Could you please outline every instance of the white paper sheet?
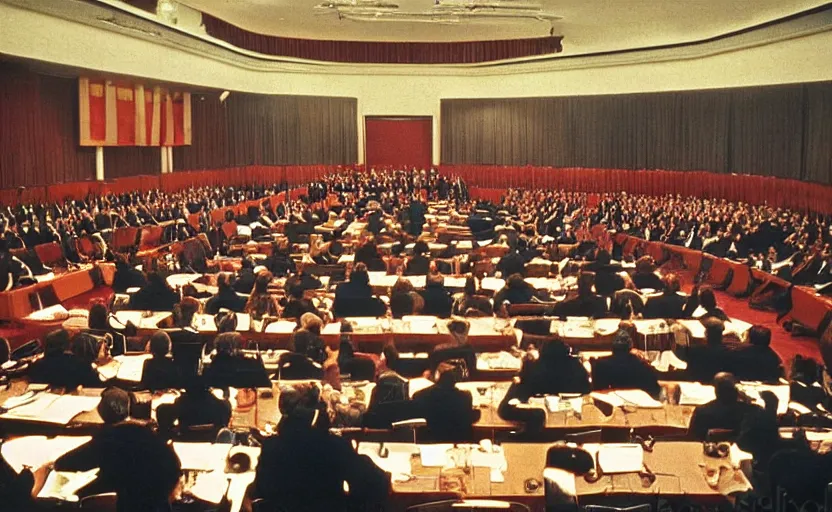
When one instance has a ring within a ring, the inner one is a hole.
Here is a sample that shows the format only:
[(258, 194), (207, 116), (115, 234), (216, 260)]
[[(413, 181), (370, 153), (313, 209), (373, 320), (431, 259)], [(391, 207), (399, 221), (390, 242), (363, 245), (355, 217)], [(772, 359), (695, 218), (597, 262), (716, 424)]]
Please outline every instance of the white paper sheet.
[(436, 444), (432, 445), (420, 445), (419, 448), (422, 467), (446, 467), (450, 461), (448, 451), (453, 448), (453, 444)]
[(486, 290), (494, 291), (494, 292), (498, 291), (504, 287), (505, 283), (503, 279), (491, 277), (486, 277), (481, 280), (480, 285), (481, 289)]
[(480, 446), (475, 445), (471, 447), (471, 465), (475, 467), (485, 467), (490, 468), (490, 482), (495, 483), (504, 482), (505, 478), (504, 475), (508, 468), (508, 463), (503, 448), (497, 445), (493, 446), (492, 450), (488, 451), (484, 451)]
[(67, 395), (58, 395), (50, 393), (39, 393), (34, 401), (14, 408), (1, 416), (5, 418), (43, 422), (64, 425), (68, 424), (70, 420), (81, 413), (93, 410), (100, 401), (100, 397), (87, 397)]
[(679, 402), (680, 405), (700, 405), (705, 404), (715, 399), (715, 392), (713, 386), (705, 385), (695, 382), (679, 382), (678, 384), (681, 392)]
[(756, 383), (744, 382), (738, 384), (739, 389), (746, 393), (749, 397), (753, 399), (757, 405), (764, 406), (764, 402), (760, 396), (761, 391), (770, 391), (776, 395), (778, 399), (777, 415), (782, 415), (787, 412), (790, 400), (790, 387), (787, 385), (768, 385)]
[(47, 477), (43, 487), (39, 493), (37, 498), (44, 499), (55, 499), (64, 501), (75, 502), (80, 501), (76, 494), (79, 490), (92, 482), (96, 479), (99, 472), (99, 468), (95, 468), (84, 472), (73, 472), (51, 471)]
[(602, 473), (607, 474), (630, 473), (642, 471), (643, 467), (643, 448), (637, 444), (602, 444), (597, 451), (597, 460)]
[(409, 392), (409, 396), (412, 398), (417, 392), (430, 387), (433, 386), (433, 382), (423, 377), (418, 377), (410, 380), (408, 386)]
[(418, 447), (412, 444), (400, 443), (385, 443), (384, 446), (388, 453), (387, 457), (381, 457), (379, 453), (381, 446), (379, 443), (360, 443), (357, 450), (358, 454), (367, 456), (381, 469), (391, 474), (391, 478), (395, 482), (407, 481), (412, 473), (412, 455), (419, 452)]
[(640, 389), (621, 389), (619, 390), (614, 390), (612, 393), (624, 400), (625, 405), (634, 405), (640, 408), (662, 408), (662, 403), (654, 399), (644, 391)]
[(0, 449), (3, 457), (16, 473), (20, 473), (25, 467), (38, 468), (52, 462), (67, 453), (90, 441), (91, 436), (59, 436), (50, 439), (43, 436), (27, 436), (5, 441)]
[(670, 350), (666, 350), (661, 352), (658, 356), (659, 357), (650, 364), (660, 372), (667, 372), (672, 368), (682, 370), (687, 369), (687, 362), (680, 359)]
[(279, 320), (268, 324), (265, 330), (265, 333), (276, 334), (291, 334), (297, 327), (297, 323), (292, 321)]
[(590, 395), (592, 398), (608, 404), (614, 407), (622, 407), (626, 402), (622, 398), (615, 394), (611, 392), (592, 392)]
[[(217, 328), (214, 319), (214, 315), (202, 314), (195, 314), (193, 320), (193, 327), (200, 332), (217, 332)], [(237, 321), (236, 332), (249, 332), (251, 329), (251, 318), (249, 314), (245, 313), (235, 313)]]
[(182, 469), (186, 469), (202, 471), (224, 470), (226, 458), (232, 446), (228, 444), (198, 443), (185, 443), (175, 442), (173, 445), (174, 449), (180, 460)]
[(222, 470), (216, 470), (208, 472), (200, 473), (196, 477), (196, 481), (189, 489), (191, 494), (196, 497), (207, 502), (215, 504), (219, 504), (224, 496), (229, 484), (227, 475)]
[(420, 276), (402, 276), (412, 284), (415, 289), (422, 289), (426, 287), (426, 278), (425, 274)]
[(137, 354), (135, 355), (123, 355), (115, 356), (114, 360), (118, 361), (119, 365), (116, 377), (120, 380), (131, 382), (141, 382), (143, 374), (143, 370), (144, 362), (153, 356), (150, 354)]

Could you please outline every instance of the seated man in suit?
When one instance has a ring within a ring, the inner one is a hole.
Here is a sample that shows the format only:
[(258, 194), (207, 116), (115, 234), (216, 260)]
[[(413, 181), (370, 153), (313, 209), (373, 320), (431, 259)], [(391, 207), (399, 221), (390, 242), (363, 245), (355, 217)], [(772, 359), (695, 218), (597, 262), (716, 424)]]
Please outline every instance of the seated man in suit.
[(534, 287), (525, 280), (522, 274), (513, 274), (508, 276), (505, 282), (505, 286), (494, 295), (494, 309), (498, 309), (505, 301), (511, 304), (525, 304), (530, 303), (536, 294)]
[(171, 347), (171, 340), (169, 336), (166, 332), (160, 330), (152, 335), (149, 343), (152, 357), (144, 361), (142, 376), (142, 387), (151, 391), (163, 390), (175, 388), (179, 388), (178, 368), (172, 358), (168, 357)]
[(204, 309), (204, 313), (213, 315), (217, 314), (221, 309), (227, 309), (234, 312), (240, 313), (244, 311), (247, 300), (247, 298), (237, 294), (233, 287), (233, 275), (229, 273), (220, 273), (217, 278), (218, 293), (206, 302)]
[(47, 384), (53, 387), (65, 388), (69, 390), (82, 386), (91, 387), (101, 387), (101, 381), (90, 363), (80, 357), (69, 352), (70, 348), (70, 340), (68, 332), (63, 329), (58, 329), (48, 333), (44, 338), (44, 357), (31, 365), (28, 370), (29, 382)]
[(607, 313), (607, 304), (605, 299), (593, 291), (593, 287), (595, 283), (595, 274), (591, 272), (581, 272), (578, 277), (578, 295), (570, 299), (564, 301), (558, 304), (554, 307), (554, 315), (561, 317), (583, 317), (599, 318), (604, 317)]
[(632, 352), (632, 339), (626, 330), (620, 330), (613, 341), (612, 346), (612, 355), (592, 360), (592, 380), (593, 388), (597, 390), (612, 389), (639, 389), (643, 390), (653, 397), (659, 398), (661, 391), (655, 372), (650, 365)]
[(435, 385), (417, 392), (413, 397), (415, 409), (421, 417), (425, 418), (427, 422), (427, 434), (433, 442), (465, 442), (473, 438), (473, 425), (479, 418), (479, 411), (473, 409), (473, 399), (470, 392), (457, 389), (455, 385), (459, 380), (458, 369), (448, 363), (440, 363), (436, 372), (438, 376)]
[(181, 474), (180, 462), (172, 446), (145, 424), (130, 419), (131, 396), (125, 391), (117, 388), (108, 388), (102, 393), (98, 411), (104, 422), (103, 428), (94, 434), (91, 441), (58, 459), (54, 468), (59, 471), (85, 471), (100, 467), (96, 487), (103, 492), (115, 491), (117, 495), (117, 511), (122, 512), (170, 512), (171, 500)]
[(356, 263), (350, 275), (349, 281), (341, 283), (336, 287), (335, 296), (332, 309), (333, 315), (337, 318), (356, 316), (364, 316), (381, 317), (386, 313), (386, 307), (378, 298), (374, 297), (372, 288), (369, 283), (369, 277), (367, 266), (361, 263)]
[(651, 256), (643, 256), (636, 261), (636, 267), (635, 271), (632, 275), (632, 281), (637, 289), (651, 289), (655, 291), (663, 291), (664, 287), (664, 281), (655, 273), (655, 262)]
[(732, 351), (731, 355), (732, 361), (731, 368), (736, 378), (743, 381), (777, 382), (783, 375), (783, 368), (781, 358), (770, 348), (771, 336), (771, 329), (760, 325), (755, 325), (748, 331), (748, 344), (741, 344)]
[(651, 297), (647, 300), (643, 314), (643, 318), (658, 319), (677, 319), (686, 317), (684, 311), (688, 299), (684, 296), (679, 294), (680, 284), (677, 276), (671, 273), (666, 275), (662, 278), (663, 286), (663, 291), (661, 295)]
[(456, 319), (448, 322), (448, 330), (452, 338), (452, 342), (437, 345), (431, 353), (429, 357), (429, 371), (433, 374), (441, 363), (452, 360), (464, 363), (465, 367), (462, 378), (467, 378), (476, 368), (476, 354), (474, 349), (468, 342), (468, 334), (470, 327), (469, 321)]
[(425, 289), (418, 293), (424, 301), (424, 305), (420, 314), (431, 316), (435, 316), (441, 318), (446, 318), (450, 317), (453, 304), (453, 300), (450, 293), (444, 285), (444, 277), (438, 273), (433, 273), (427, 276)]
[(427, 275), (430, 270), (430, 262), (431, 264), (429, 245), (425, 242), (420, 240), (414, 244), (413, 252), (413, 256), (407, 260), (404, 274), (409, 276), (422, 275)]
[[(262, 511), (320, 511), (343, 512), (350, 510), (382, 510), (389, 493), (389, 477), (379, 469), (365, 456), (358, 455), (347, 440), (332, 434), (326, 429), (316, 426), (320, 408), (310, 403), (299, 391), (290, 388), (280, 393), (279, 408), (282, 416), (278, 428), (279, 435), (266, 438), (263, 444), (252, 489), (253, 497), (264, 499)], [(345, 482), (349, 487), (349, 496), (345, 491)]]
[(589, 376), (580, 359), (571, 355), (569, 347), (560, 340), (550, 340), (542, 342), (539, 358), (534, 360), (532, 351), (524, 362), (519, 374), (513, 381), (498, 409), (500, 417), (507, 420), (526, 423), (528, 430), (540, 430), (545, 426), (546, 414), (541, 410), (524, 410), (517, 406), (528, 401), (530, 397), (544, 395), (554, 395), (562, 393), (570, 393), (589, 394), (590, 388)]
[(231, 404), (226, 400), (217, 397), (211, 392), (204, 379), (200, 376), (194, 376), (189, 378), (185, 386), (185, 392), (177, 398), (172, 407), (172, 411), (165, 426), (157, 409), (157, 416), (159, 420), (160, 428), (164, 427), (171, 428), (175, 420), (178, 420), (180, 435), (187, 439), (191, 427), (200, 426), (212, 426), (206, 440), (212, 442), (219, 430), (228, 426), (232, 412)]
[(209, 386), (218, 388), (239, 387), (262, 387), (263, 383), (268, 383), (269, 381), (262, 359), (246, 357), (240, 350), (242, 345), (242, 336), (236, 332), (225, 332), (218, 335), (214, 341), (216, 352), (211, 361), (210, 365), (204, 372), (205, 381)]
[(170, 288), (161, 273), (157, 272), (150, 272), (147, 276), (147, 284), (131, 296), (130, 301), (130, 308), (136, 310), (159, 311), (170, 311), (180, 299), (179, 294)]
[(311, 300), (305, 298), (305, 292), (302, 286), (296, 285), (289, 289), (288, 297), (288, 301), (280, 316), (283, 318), (292, 318), (299, 319), (305, 313), (312, 313), (321, 318), (322, 316)]
[(731, 354), (729, 350), (723, 343), (724, 324), (716, 318), (709, 318), (704, 321), (706, 336), (706, 344), (689, 347), (684, 357), (688, 364), (687, 373), (688, 378), (692, 380), (706, 383), (711, 381), (717, 373), (729, 371), (732, 365)]
[(752, 414), (757, 406), (750, 403), (746, 397), (742, 396), (736, 385), (736, 380), (732, 374), (725, 372), (720, 372), (714, 377), (713, 382), (716, 398), (711, 402), (696, 407), (690, 421), (688, 435), (694, 439), (703, 441), (707, 439), (708, 431), (714, 429), (720, 429), (732, 431), (735, 436), (739, 435), (743, 420), (747, 415)]

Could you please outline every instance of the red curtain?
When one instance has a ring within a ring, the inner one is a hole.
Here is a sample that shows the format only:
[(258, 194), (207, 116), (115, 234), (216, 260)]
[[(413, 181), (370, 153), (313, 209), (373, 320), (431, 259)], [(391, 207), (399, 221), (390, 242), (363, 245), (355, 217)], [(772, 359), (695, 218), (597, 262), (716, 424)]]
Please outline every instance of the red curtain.
[(365, 162), (368, 167), (402, 166), (422, 168), (426, 169), (431, 166), (432, 154), (432, 118), (428, 117), (400, 118), (366, 118), (365, 125)]
[(832, 186), (779, 178), (748, 175), (729, 175), (698, 171), (670, 171), (660, 170), (642, 171), (607, 169), (561, 168), (521, 166), (511, 167), (474, 165), (447, 165), (440, 167), (444, 174), (462, 177), (470, 188), (495, 189), (489, 197), (499, 194), (511, 187), (562, 189), (584, 192), (612, 192), (625, 191), (629, 193), (651, 195), (679, 194), (689, 196), (726, 199), (734, 202), (741, 201), (803, 211), (832, 213)]
[(512, 40), (449, 42), (385, 42), (308, 40), (271, 36), (250, 32), (203, 13), (203, 22), (208, 34), (240, 48), (264, 54), (323, 61), (360, 63), (413, 64), (449, 64), (476, 63), (558, 53), (562, 51), (562, 36), (557, 36)]

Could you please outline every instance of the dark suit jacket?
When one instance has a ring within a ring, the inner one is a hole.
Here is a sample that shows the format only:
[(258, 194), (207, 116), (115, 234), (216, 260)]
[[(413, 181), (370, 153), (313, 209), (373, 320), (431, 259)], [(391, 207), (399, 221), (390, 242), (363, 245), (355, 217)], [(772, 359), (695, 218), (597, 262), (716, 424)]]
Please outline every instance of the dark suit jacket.
[(643, 318), (659, 319), (677, 319), (686, 317), (684, 310), (688, 299), (674, 292), (666, 292), (659, 296), (652, 297), (647, 300), (643, 314)]
[(416, 393), (413, 397), (414, 402), (419, 415), (427, 420), (427, 433), (431, 440), (437, 442), (462, 442), (472, 439), (473, 433), (473, 423), (478, 419), (479, 411), (473, 410), (473, 399), (470, 392), (460, 390), (452, 385), (440, 383)]
[(175, 292), (166, 287), (158, 287), (150, 284), (140, 289), (139, 291), (132, 295), (130, 302), (130, 308), (135, 310), (150, 311), (169, 311), (173, 309), (174, 305), (178, 303), (180, 299), (179, 295)]
[(423, 315), (429, 315), (436, 316), (440, 318), (446, 318), (450, 317), (453, 304), (453, 300), (447, 289), (442, 285), (434, 285), (428, 284), (425, 289), (419, 292), (425, 303), (422, 312)]
[(776, 382), (783, 374), (782, 362), (777, 354), (769, 347), (763, 347), (747, 344), (743, 344), (732, 350), (730, 355), (731, 361), (730, 367), (732, 372), (739, 381), (746, 381)]
[(632, 279), (637, 289), (651, 288), (657, 291), (660, 291), (664, 289), (664, 284), (659, 276), (652, 272), (650, 273), (635, 273), (632, 275)]
[(409, 276), (422, 275), (427, 275), (430, 270), (430, 258), (421, 255), (417, 255), (408, 260), (404, 274)]
[(61, 387), (73, 389), (79, 386), (92, 387), (101, 387), (102, 383), (92, 366), (73, 354), (61, 354), (53, 356), (47, 356), (33, 363), (28, 370), (29, 382), (47, 384), (53, 387)]
[(240, 313), (244, 311), (245, 305), (248, 300), (230, 289), (220, 290), (217, 295), (216, 295), (207, 301), (204, 309), (205, 313), (213, 315), (218, 313), (220, 309), (227, 309), (234, 312)]
[(305, 313), (309, 312), (321, 317), (321, 315), (309, 299), (291, 299), (281, 313), (281, 317), (286, 318), (300, 318)]
[(142, 377), (142, 387), (152, 391), (176, 388), (180, 387), (179, 370), (172, 358), (162, 357), (153, 357), (144, 361)]
[(743, 420), (745, 416), (752, 413), (757, 406), (739, 401), (734, 403), (726, 404), (715, 400), (706, 404), (698, 406), (695, 409), (690, 422), (688, 431), (690, 436), (697, 440), (705, 440), (707, 436), (708, 431), (712, 429), (724, 429), (733, 431), (735, 435), (739, 435)]
[(554, 315), (562, 317), (573, 316), (585, 316), (595, 318), (600, 318), (605, 316), (607, 312), (607, 307), (606, 298), (594, 294), (583, 297), (580, 296), (569, 299), (558, 304), (554, 308)]
[(522, 401), (527, 401), (529, 397), (537, 395), (553, 395), (561, 393), (580, 393), (585, 394), (590, 391), (589, 375), (579, 359), (567, 355), (527, 362), (521, 370), (520, 375), (521, 383), (518, 390), (518, 398)]
[(249, 358), (241, 355), (235, 355), (217, 354), (212, 360), (210, 365), (204, 372), (205, 383), (211, 387), (219, 388), (236, 387), (261, 387), (270, 382), (262, 360)]
[(730, 350), (725, 345), (712, 346), (708, 345), (692, 346), (688, 349), (686, 359), (688, 366), (686, 373), (689, 379), (705, 383), (710, 384), (716, 374), (720, 372), (732, 371), (732, 363)]
[(255, 276), (253, 270), (249, 269), (241, 269), (237, 275), (235, 282), (234, 280), (233, 289), (237, 292), (243, 294), (250, 294), (254, 286)]
[(230, 421), (232, 410), (229, 402), (216, 397), (207, 390), (189, 391), (177, 398), (174, 405), (180, 428), (201, 425), (213, 425), (218, 428), (226, 427)]
[(496, 270), (500, 271), (504, 279), (513, 274), (518, 274), (525, 275), (525, 261), (521, 255), (515, 252), (510, 252), (501, 258), (496, 266)]
[(592, 361), (592, 380), (593, 388), (598, 390), (609, 389), (640, 389), (657, 398), (661, 391), (656, 375), (652, 367), (631, 353), (618, 355), (613, 355), (597, 359)]
[[(341, 512), (352, 506), (357, 510), (363, 510), (372, 504), (384, 501), (389, 491), (389, 481), (368, 458), (356, 454), (348, 440), (330, 434), (326, 431), (305, 425), (295, 426), (283, 419), (280, 426), (280, 435), (267, 438), (263, 443), (253, 486), (253, 494), (268, 501), (267, 510), (294, 511), (325, 511)], [(350, 490), (349, 498), (345, 493), (344, 482), (348, 483)]]
[(372, 288), (368, 285), (363, 285), (353, 282), (346, 282), (339, 284), (336, 288), (332, 311), (335, 317), (364, 316), (383, 316), (387, 308), (382, 303), (379, 307), (379, 300), (372, 295)]
[(56, 460), (55, 470), (64, 471), (83, 471), (99, 467), (98, 483), (104, 489), (114, 491), (118, 494), (118, 512), (139, 512), (165, 510), (170, 495), (179, 480), (181, 471), (179, 459), (171, 446), (166, 444), (163, 439), (146, 426), (131, 422), (104, 427), (94, 435), (90, 442)]

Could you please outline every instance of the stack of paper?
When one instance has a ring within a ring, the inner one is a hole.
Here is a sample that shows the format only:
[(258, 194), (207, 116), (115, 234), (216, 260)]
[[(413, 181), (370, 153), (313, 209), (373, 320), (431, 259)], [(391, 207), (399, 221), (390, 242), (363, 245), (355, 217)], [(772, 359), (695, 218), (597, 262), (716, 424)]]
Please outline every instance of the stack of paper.
[(120, 380), (131, 382), (141, 382), (143, 373), (144, 362), (153, 356), (150, 354), (138, 354), (136, 355), (125, 355), (115, 356), (114, 359), (119, 365), (116, 377)]
[(505, 478), (504, 475), (507, 470), (508, 463), (502, 446), (494, 445), (487, 451), (480, 446), (471, 446), (471, 465), (475, 467), (485, 467), (490, 468), (490, 482), (495, 483), (504, 482)]
[(67, 453), (90, 441), (91, 436), (59, 436), (50, 439), (43, 436), (26, 436), (4, 442), (0, 449), (3, 459), (18, 473), (26, 467), (39, 468), (56, 460)]
[(207, 472), (201, 472), (195, 475), (196, 482), (188, 489), (193, 496), (208, 503), (219, 504), (224, 496), (229, 485), (228, 477), (221, 469)]
[(180, 460), (182, 469), (202, 471), (224, 470), (227, 456), (233, 445), (227, 444), (197, 443), (181, 443), (177, 442), (172, 444), (175, 451)]
[(452, 444), (435, 444), (431, 445), (420, 445), (419, 448), (422, 467), (444, 467), (448, 466), (450, 459), (449, 451), (454, 448)]
[(705, 385), (695, 382), (678, 382), (681, 392), (679, 402), (680, 405), (700, 405), (705, 404), (715, 399), (715, 392), (713, 386)]
[[(32, 401), (12, 408), (1, 416), (5, 418), (67, 425), (76, 415), (95, 409), (100, 401), (100, 397), (88, 397), (68, 395), (58, 395), (50, 393), (41, 393), (36, 395)], [(7, 401), (3, 406), (7, 408), (12, 407)]]
[(643, 471), (643, 459), (644, 455), (643, 448), (637, 444), (603, 444), (598, 447), (597, 456), (598, 465), (600, 466), (600, 471), (605, 474), (631, 473)]
[(657, 358), (650, 364), (660, 372), (666, 372), (672, 369), (676, 369), (683, 370), (687, 368), (687, 362), (680, 359), (670, 350), (666, 350), (659, 353)]
[(623, 400), (626, 405), (633, 405), (640, 408), (661, 408), (662, 404), (658, 401), (654, 399), (644, 391), (640, 389), (622, 389), (613, 391), (613, 393)]
[(79, 490), (93, 482), (96, 479), (99, 472), (99, 468), (95, 468), (91, 470), (83, 472), (71, 472), (51, 471), (47, 477), (43, 487), (38, 494), (38, 498), (43, 499), (54, 499), (71, 502), (76, 502), (80, 500), (76, 494)]

